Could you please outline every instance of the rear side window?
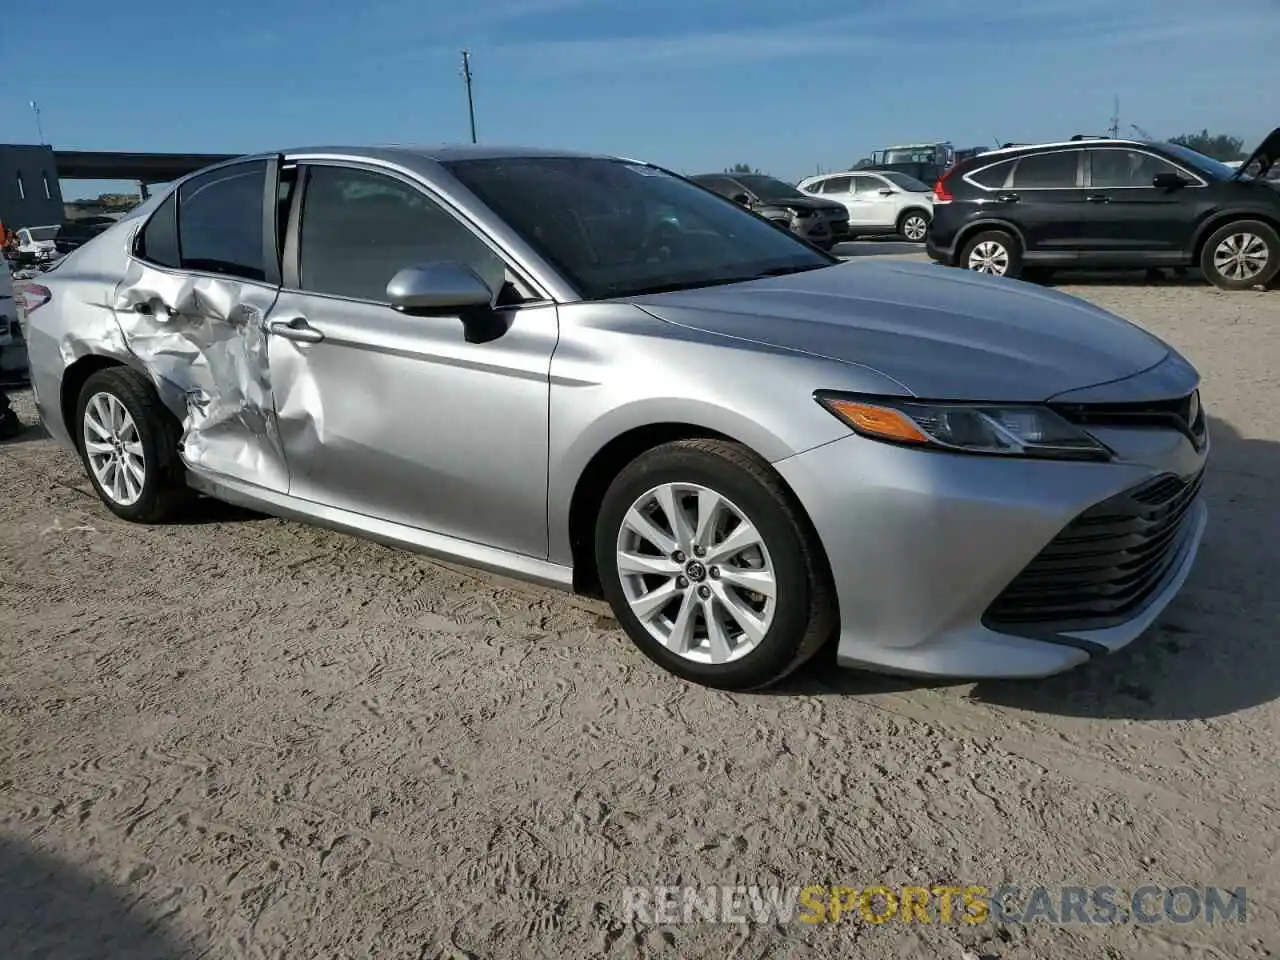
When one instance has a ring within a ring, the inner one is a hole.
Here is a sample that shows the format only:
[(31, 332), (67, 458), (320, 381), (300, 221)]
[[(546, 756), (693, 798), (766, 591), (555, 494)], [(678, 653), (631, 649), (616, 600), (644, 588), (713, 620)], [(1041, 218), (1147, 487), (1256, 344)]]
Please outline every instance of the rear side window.
[(183, 184), (179, 192), (179, 239), (182, 267), (186, 269), (223, 273), (252, 280), (265, 280), (263, 230), (263, 200), (267, 170), (267, 161), (251, 161), (210, 171)]
[(181, 267), (181, 261), (178, 243), (177, 216), (177, 197), (175, 192), (162, 202), (141, 232), (137, 245), (136, 254), (143, 259), (158, 265), (175, 269)]
[(1064, 151), (1026, 156), (1020, 159), (1014, 172), (1012, 187), (1021, 189), (1073, 187), (1077, 185), (1077, 174), (1080, 151)]
[(979, 170), (967, 177), (971, 180), (984, 187), (992, 189), (998, 189), (1006, 187), (1017, 160), (1007, 160)]

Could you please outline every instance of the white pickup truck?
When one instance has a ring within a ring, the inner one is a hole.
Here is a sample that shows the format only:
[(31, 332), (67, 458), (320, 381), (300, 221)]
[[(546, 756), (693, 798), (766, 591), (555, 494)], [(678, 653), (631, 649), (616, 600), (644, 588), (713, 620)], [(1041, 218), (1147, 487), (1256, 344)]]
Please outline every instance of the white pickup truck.
[(16, 231), (17, 245), (16, 249), (19, 255), (28, 255), (34, 260), (38, 262), (54, 259), (57, 255), (55, 240), (59, 231), (59, 225), (48, 225), (23, 228)]

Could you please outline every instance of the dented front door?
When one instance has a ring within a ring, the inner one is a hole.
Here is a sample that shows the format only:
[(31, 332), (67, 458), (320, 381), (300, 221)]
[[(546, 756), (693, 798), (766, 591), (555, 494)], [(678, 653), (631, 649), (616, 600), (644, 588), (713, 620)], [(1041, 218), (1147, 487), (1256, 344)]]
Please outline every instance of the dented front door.
[(163, 400), (183, 422), (181, 455), (188, 468), (197, 474), (232, 478), (282, 493), (288, 490), (288, 476), (277, 426), (264, 323), (280, 292), (274, 228), (277, 164), (270, 160), (252, 160), (213, 169), (182, 184), (144, 226), (116, 297), (116, 315), (128, 346), (153, 379)]

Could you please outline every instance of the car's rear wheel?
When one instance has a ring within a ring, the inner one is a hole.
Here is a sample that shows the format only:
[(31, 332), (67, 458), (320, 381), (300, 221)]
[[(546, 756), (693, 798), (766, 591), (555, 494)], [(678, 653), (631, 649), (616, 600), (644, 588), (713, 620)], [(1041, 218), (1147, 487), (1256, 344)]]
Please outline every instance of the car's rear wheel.
[(898, 233), (910, 242), (921, 243), (925, 241), (928, 231), (930, 218), (923, 210), (908, 210), (901, 215), (897, 226)]
[(1018, 240), (1010, 233), (998, 229), (979, 233), (966, 242), (961, 253), (960, 265), (972, 271), (1000, 277), (1019, 278), (1022, 271), (1022, 251)]
[(1217, 230), (1207, 239), (1201, 251), (1200, 266), (1207, 279), (1217, 287), (1228, 290), (1242, 290), (1268, 284), (1280, 271), (1280, 239), (1275, 230), (1264, 222), (1244, 220), (1228, 224)]
[(837, 619), (835, 596), (816, 535), (769, 466), (740, 445), (720, 440), (696, 439), (669, 443), (644, 453), (621, 472), (607, 491), (597, 520), (596, 553), (603, 591), (629, 638), (653, 661), (687, 680), (724, 689), (754, 689), (777, 682), (811, 657), (834, 632)]
[(178, 453), (182, 425), (163, 404), (150, 383), (139, 373), (126, 367), (113, 367), (91, 374), (81, 389), (77, 406), (79, 431), (78, 444), (90, 481), (108, 509), (123, 519), (143, 523), (158, 523), (173, 517), (193, 496), (185, 482), (185, 471)]

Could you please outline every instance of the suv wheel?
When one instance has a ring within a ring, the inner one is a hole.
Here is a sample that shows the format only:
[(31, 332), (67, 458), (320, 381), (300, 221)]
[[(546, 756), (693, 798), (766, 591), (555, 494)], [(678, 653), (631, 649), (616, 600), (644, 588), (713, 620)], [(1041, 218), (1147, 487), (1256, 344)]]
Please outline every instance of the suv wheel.
[(900, 216), (898, 226), (898, 233), (910, 242), (920, 243), (926, 239), (930, 220), (929, 216), (922, 210), (907, 210)]
[(1215, 231), (1206, 241), (1201, 251), (1200, 266), (1207, 279), (1217, 287), (1228, 290), (1243, 290), (1266, 284), (1280, 272), (1280, 238), (1270, 226), (1258, 221), (1236, 221)]
[(753, 689), (775, 683), (811, 657), (834, 632), (837, 620), (834, 593), (817, 538), (770, 467), (737, 443), (699, 438), (666, 444), (644, 453), (621, 472), (607, 491), (597, 520), (596, 552), (603, 590), (625, 632), (646, 656), (667, 670), (693, 682), (726, 689)]
[(993, 230), (978, 233), (964, 245), (960, 259), (960, 265), (972, 271), (1001, 277), (1016, 278), (1022, 274), (1022, 253), (1020, 245), (1016, 238), (1005, 231)]
[(78, 445), (90, 479), (101, 500), (115, 515), (132, 522), (157, 523), (169, 519), (194, 496), (185, 483), (185, 471), (177, 452), (182, 426), (160, 399), (151, 384), (139, 373), (126, 367), (115, 367), (92, 373), (83, 386), (77, 402)]

